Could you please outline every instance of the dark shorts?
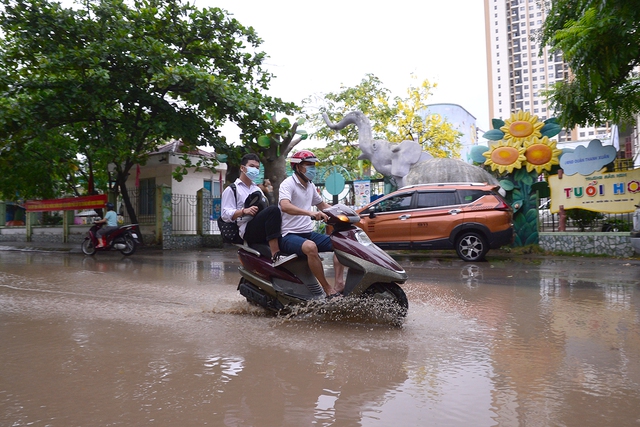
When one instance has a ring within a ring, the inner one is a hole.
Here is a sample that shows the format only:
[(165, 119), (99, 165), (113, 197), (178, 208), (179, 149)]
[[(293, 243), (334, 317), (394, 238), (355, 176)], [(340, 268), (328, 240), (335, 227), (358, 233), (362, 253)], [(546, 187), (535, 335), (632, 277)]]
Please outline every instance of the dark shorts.
[(318, 252), (331, 252), (333, 249), (329, 235), (321, 234), (314, 232), (309, 233), (295, 234), (288, 234), (281, 238), (279, 243), (280, 249), (283, 253), (291, 254), (295, 253), (300, 257), (305, 257), (301, 247), (306, 240), (312, 240), (316, 245), (318, 249)]
[(99, 237), (105, 236), (109, 233), (118, 229), (118, 226), (102, 226), (96, 233), (96, 235)]

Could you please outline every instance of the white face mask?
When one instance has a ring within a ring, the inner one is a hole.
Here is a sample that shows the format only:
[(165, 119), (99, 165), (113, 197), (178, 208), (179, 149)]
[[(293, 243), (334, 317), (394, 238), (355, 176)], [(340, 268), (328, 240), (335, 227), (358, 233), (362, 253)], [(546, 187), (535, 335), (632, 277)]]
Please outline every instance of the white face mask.
[(259, 179), (259, 173), (260, 173), (258, 168), (249, 166), (246, 166), (246, 171), (245, 173), (249, 179), (255, 183), (258, 183)]

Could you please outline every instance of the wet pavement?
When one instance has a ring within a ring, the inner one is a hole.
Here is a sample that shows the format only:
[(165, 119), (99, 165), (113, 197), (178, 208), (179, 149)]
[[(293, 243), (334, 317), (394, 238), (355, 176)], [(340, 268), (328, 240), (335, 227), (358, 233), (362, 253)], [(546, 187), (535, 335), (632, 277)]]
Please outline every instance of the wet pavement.
[(633, 259), (522, 256), (490, 251), (487, 262), (466, 264), (452, 254), (395, 254), (411, 278), (403, 287), (409, 299), (409, 313), (402, 329), (375, 322), (375, 317), (343, 321), (348, 304), (286, 318), (273, 317), (247, 303), (237, 292), (238, 262), (234, 250), (164, 251), (145, 247), (129, 258), (113, 252), (88, 257), (79, 253), (79, 245), (4, 244), (0, 249), (0, 426), (156, 425), (161, 426), (389, 426), (605, 426), (640, 425), (640, 261)]

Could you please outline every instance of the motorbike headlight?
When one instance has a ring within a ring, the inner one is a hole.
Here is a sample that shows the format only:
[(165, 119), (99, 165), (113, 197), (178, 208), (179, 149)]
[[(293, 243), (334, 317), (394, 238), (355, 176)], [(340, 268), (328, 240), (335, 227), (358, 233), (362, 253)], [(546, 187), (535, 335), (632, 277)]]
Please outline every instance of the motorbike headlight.
[(372, 242), (366, 233), (362, 230), (357, 230), (355, 233), (355, 237), (358, 242), (364, 246), (367, 246), (372, 244)]

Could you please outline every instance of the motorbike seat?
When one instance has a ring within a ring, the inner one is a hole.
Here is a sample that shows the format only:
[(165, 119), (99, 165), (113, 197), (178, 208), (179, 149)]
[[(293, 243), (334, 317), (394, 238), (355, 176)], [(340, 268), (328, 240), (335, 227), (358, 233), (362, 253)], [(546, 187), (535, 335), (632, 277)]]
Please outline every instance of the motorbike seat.
[(261, 256), (265, 257), (269, 259), (271, 258), (271, 252), (269, 247), (267, 244), (259, 243), (252, 243), (248, 244), (245, 240), (245, 245), (246, 245), (255, 250), (259, 252)]
[(119, 229), (119, 228), (119, 227), (112, 230), (107, 231), (104, 235), (105, 237), (111, 235), (111, 234)]

